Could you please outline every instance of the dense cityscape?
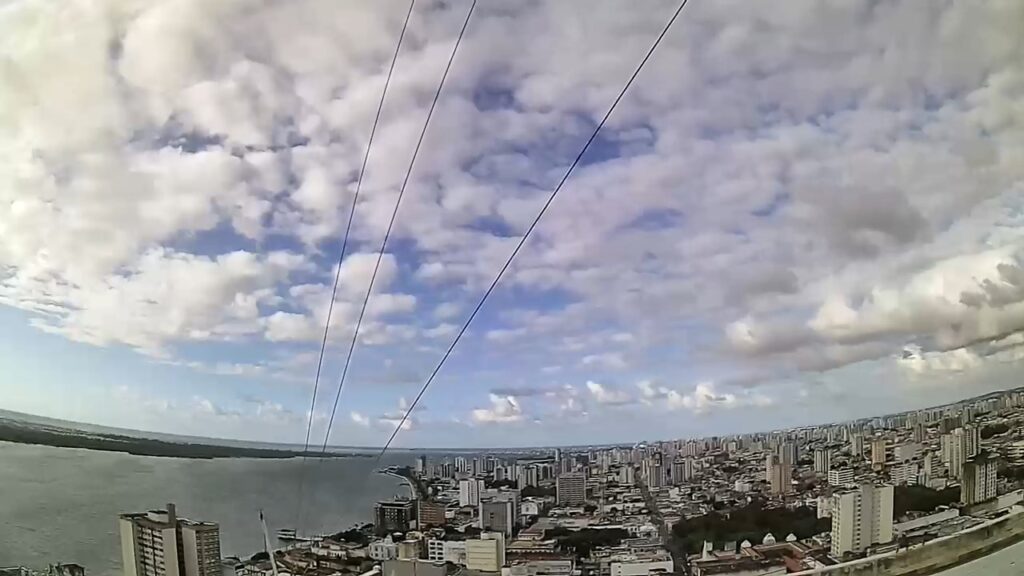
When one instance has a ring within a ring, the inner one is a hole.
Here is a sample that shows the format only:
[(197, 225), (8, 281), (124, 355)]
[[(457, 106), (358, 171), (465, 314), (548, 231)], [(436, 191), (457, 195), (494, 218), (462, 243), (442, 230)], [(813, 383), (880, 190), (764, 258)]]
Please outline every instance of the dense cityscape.
[[(375, 503), (373, 521), (331, 534), (304, 534), (291, 527), (267, 535), (268, 549), (246, 558), (222, 558), (217, 523), (180, 517), (172, 503), (159, 510), (123, 513), (118, 520), (124, 576), (241, 576), (369, 574), (391, 576), (502, 575), (509, 576), (648, 576), (654, 574), (761, 576), (846, 569), (899, 557), (941, 541), (967, 559), (1019, 541), (1022, 530), (1005, 527), (1022, 509), (1024, 478), (1023, 391), (1014, 390), (937, 408), (843, 423), (763, 433), (594, 448), (559, 448), (460, 455), (420, 454), (408, 466), (383, 468), (380, 473), (401, 477), (410, 494)], [(87, 569), (73, 564), (53, 564), (43, 573), (53, 576), (83, 576)], [(39, 572), (20, 567), (2, 569), (3, 576), (30, 576)], [(974, 546), (966, 535), (981, 533), (998, 541)]]

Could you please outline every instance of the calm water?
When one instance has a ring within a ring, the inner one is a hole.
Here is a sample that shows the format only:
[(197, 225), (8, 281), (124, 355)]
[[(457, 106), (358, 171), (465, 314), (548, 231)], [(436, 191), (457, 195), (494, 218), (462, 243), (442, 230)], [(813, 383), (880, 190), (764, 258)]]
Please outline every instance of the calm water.
[[(121, 573), (117, 514), (161, 507), (167, 502), (175, 502), (180, 515), (220, 523), (223, 555), (249, 555), (263, 548), (257, 510), (263, 508), (272, 534), (280, 527), (299, 527), (301, 532), (331, 531), (349, 528), (352, 524), (372, 521), (373, 501), (407, 491), (395, 479), (373, 473), (376, 464), (372, 458), (337, 459), (307, 462), (305, 522), (298, 524), (295, 510), (302, 463), (301, 459), (278, 460), (254, 459), (193, 460), (133, 456), (126, 454), (15, 444), (0, 442), (0, 566), (19, 565), (41, 568), (52, 562), (75, 562), (85, 566), (90, 576), (113, 576)], [(412, 457), (397, 455), (381, 464), (407, 464)]]

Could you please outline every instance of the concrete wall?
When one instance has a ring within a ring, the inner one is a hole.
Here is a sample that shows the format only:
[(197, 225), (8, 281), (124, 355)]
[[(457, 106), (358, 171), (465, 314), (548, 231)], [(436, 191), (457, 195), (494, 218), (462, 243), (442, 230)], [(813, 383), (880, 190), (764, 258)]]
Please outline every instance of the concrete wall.
[(884, 554), (816, 570), (811, 570), (795, 573), (791, 576), (809, 576), (823, 574), (835, 576), (924, 576), (975, 559), (1020, 541), (1024, 539), (1024, 509), (1016, 508), (1011, 514), (947, 537), (939, 538), (913, 548)]

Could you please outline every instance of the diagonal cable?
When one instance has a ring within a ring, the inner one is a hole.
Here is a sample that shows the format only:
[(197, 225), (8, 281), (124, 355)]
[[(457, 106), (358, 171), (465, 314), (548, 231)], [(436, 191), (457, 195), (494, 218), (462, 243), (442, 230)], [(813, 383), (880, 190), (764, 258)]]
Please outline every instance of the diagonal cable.
[(409, 416), (431, 384), (468, 328), (487, 300), (551, 204), (570, 176), (640, 72), (661, 42), (689, 0), (682, 1), (630, 77), (572, 163), (550, 195), (472, 312), (466, 320), (450, 345), (423, 385), (376, 458), (379, 461), (387, 451)]
[(298, 511), (301, 519), (302, 499), (305, 482), (305, 466), (308, 454), (312, 425), (325, 353), (335, 301), (340, 280), (341, 267), (345, 257), (356, 208), (364, 177), (368, 160), (381, 115), (386, 96), (416, 0), (411, 0), (401, 30), (389, 67), (385, 83), (378, 104), (359, 172), (336, 267), (335, 276), (320, 348), (302, 455), (302, 471), (300, 478)]
[(361, 326), (387, 244), (391, 233), (406, 189), (409, 182), (421, 147), (444, 85), (477, 3), (477, 0), (473, 0), (453, 48), (429, 109), (403, 181), (377, 258), (352, 337), (342, 372), (328, 424), (321, 452), (322, 456), (326, 451), (338, 404), (342, 390), (344, 386)]

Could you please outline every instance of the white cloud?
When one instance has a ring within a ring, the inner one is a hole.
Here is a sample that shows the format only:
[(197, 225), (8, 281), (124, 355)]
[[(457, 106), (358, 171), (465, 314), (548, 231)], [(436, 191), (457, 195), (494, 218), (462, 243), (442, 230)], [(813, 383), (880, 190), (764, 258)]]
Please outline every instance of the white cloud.
[(352, 422), (360, 426), (369, 427), (371, 423), (370, 419), (366, 416), (353, 410), (350, 414), (350, 418)]
[(586, 367), (596, 367), (617, 370), (625, 369), (628, 365), (625, 359), (621, 353), (613, 352), (587, 355), (581, 359), (580, 364)]
[[(1020, 23), (1024, 6), (1016, 3), (850, 3), (841, 5), (705, 4), (688, 9), (602, 134), (615, 152), (580, 167), (501, 285), (499, 321), (484, 326), (484, 342), (526, 370), (555, 365), (616, 369), (648, 364), (667, 346), (722, 353), (711, 361), (754, 373), (825, 371), (919, 346), (926, 365), (976, 356), (981, 364), (1014, 357), (1013, 350), (988, 353), (975, 347), (1024, 329), (1024, 288), (1019, 275), (1024, 154)], [(221, 374), (253, 370), (232, 359), (193, 364), (174, 356), (190, 342), (317, 343), (326, 320), (333, 262), (345, 225), (364, 146), (404, 10), (392, 3), (352, 4), (305, 0), (254, 7), (242, 2), (96, 2), (57, 7), (51, 2), (26, 0), (1, 14), (0, 129), (0, 303), (30, 311), (38, 328), (97, 345), (119, 345)], [(363, 343), (383, 346), (449, 335), (465, 295), (479, 293), (499, 267), (617, 88), (662, 24), (669, 2), (639, 12), (624, 3), (521, 3), (475, 15), (400, 212), (363, 327)], [(418, 13), (394, 78), (360, 198), (332, 322), (332, 337), (345, 342), (352, 329), (416, 134), (464, 12), (454, 3)], [(728, 393), (675, 393), (681, 407), (729, 403)], [(651, 385), (640, 398), (668, 398), (673, 389)], [(567, 18), (588, 30), (584, 36), (564, 33)], [(697, 364), (714, 355), (688, 354)]]
[(472, 410), (471, 417), (473, 422), (482, 424), (491, 423), (510, 423), (522, 421), (524, 418), (524, 414), (517, 398), (510, 395), (501, 396), (493, 393), (489, 395), (490, 404), (490, 408), (480, 408)]
[(613, 406), (629, 404), (634, 401), (628, 394), (623, 391), (608, 387), (593, 381), (587, 381), (586, 386), (592, 397), (598, 404), (609, 405)]

